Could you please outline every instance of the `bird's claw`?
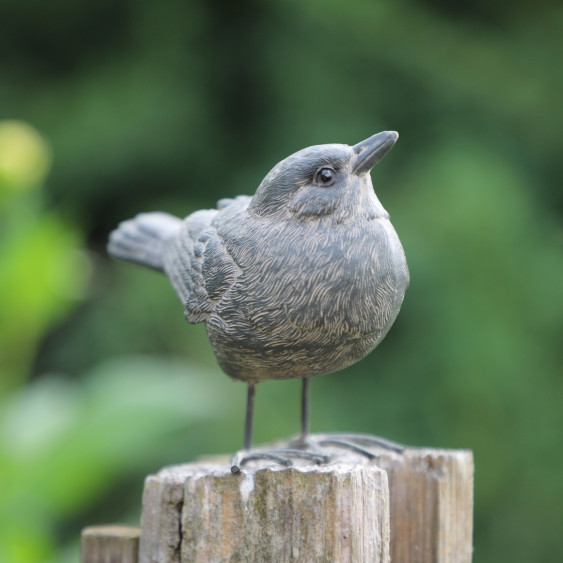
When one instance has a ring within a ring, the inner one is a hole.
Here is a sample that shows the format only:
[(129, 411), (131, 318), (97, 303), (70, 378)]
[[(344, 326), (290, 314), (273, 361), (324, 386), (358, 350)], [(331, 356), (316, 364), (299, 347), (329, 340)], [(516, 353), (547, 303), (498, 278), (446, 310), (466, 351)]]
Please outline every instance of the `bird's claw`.
[(277, 449), (268, 451), (254, 450), (243, 450), (236, 453), (231, 460), (231, 471), (234, 475), (240, 473), (242, 465), (250, 461), (257, 460), (266, 460), (273, 461), (290, 468), (293, 464), (292, 458), (297, 458), (313, 462), (320, 465), (329, 461), (331, 456), (315, 452), (310, 452), (298, 449)]
[(389, 450), (401, 454), (405, 449), (404, 445), (374, 435), (358, 433), (329, 433), (327, 434), (309, 434), (305, 440), (301, 437), (289, 443), (289, 448), (283, 448), (272, 450), (241, 450), (234, 455), (231, 462), (231, 472), (235, 474), (240, 473), (242, 465), (252, 460), (267, 460), (276, 462), (287, 467), (293, 466), (292, 458), (306, 460), (320, 465), (333, 460), (336, 455), (323, 452), (323, 446), (331, 446), (350, 450), (371, 459), (377, 457), (377, 453), (373, 448)]
[(314, 434), (309, 437), (311, 442), (320, 446), (327, 445), (332, 445), (347, 448), (367, 456), (370, 459), (376, 457), (377, 454), (367, 448), (370, 446), (391, 451), (398, 453), (402, 453), (406, 448), (404, 445), (375, 435), (360, 433), (328, 433), (326, 434)]

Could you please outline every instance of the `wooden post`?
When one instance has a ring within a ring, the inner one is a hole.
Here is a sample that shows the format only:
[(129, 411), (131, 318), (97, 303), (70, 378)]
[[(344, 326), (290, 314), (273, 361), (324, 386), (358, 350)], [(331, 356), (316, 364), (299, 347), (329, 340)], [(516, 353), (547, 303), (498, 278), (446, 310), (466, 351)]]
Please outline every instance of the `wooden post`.
[[(473, 456), (469, 450), (435, 450), (410, 448), (399, 454), (384, 450), (374, 450), (375, 458), (370, 461), (353, 453), (341, 454), (334, 463), (318, 466), (296, 462), (296, 467), (288, 468), (272, 465), (264, 469), (264, 462), (248, 464), (239, 475), (232, 475), (227, 461), (194, 463), (166, 468), (146, 479), (143, 497), (142, 528), (139, 550), (139, 563), (165, 563), (231, 561), (318, 561), (418, 563), (470, 563), (472, 556), (473, 477)], [(123, 563), (138, 562), (126, 549), (111, 546), (103, 527), (85, 529), (82, 541), (82, 563)], [(116, 555), (103, 559), (100, 553), (127, 553), (120, 558)]]
[(409, 562), (426, 563), (469, 563), (472, 558), (473, 504), (473, 478), (474, 472), (473, 453), (468, 450), (450, 450), (410, 448), (399, 454), (380, 449), (373, 463), (387, 471), (389, 481), (391, 508), (391, 560), (395, 563)]
[(88, 527), (82, 531), (81, 540), (81, 563), (138, 563), (138, 552), (140, 531), (140, 527), (134, 526), (117, 525), (96, 526)]
[(350, 562), (389, 562), (389, 504), (387, 474), (375, 466), (335, 463), (324, 465), (299, 465), (289, 468), (274, 466), (267, 468), (245, 467), (239, 475), (232, 475), (228, 463), (197, 463), (167, 468), (146, 480), (143, 499), (142, 530), (139, 563), (230, 562), (248, 561), (313, 562), (327, 561)]

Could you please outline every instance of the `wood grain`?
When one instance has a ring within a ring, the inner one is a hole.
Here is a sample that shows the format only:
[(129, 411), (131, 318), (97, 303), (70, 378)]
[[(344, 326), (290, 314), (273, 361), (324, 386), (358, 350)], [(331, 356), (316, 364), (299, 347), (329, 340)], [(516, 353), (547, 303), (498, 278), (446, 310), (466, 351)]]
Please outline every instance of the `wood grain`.
[(394, 563), (468, 563), (472, 558), (473, 504), (474, 468), (472, 451), (409, 448), (400, 454), (382, 451), (372, 462), (388, 472), (391, 506), (391, 559)]
[(145, 485), (140, 556), (140, 563), (267, 561), (308, 562), (334, 561), (345, 562), (370, 561), (389, 562), (389, 504), (387, 474), (377, 467), (336, 463), (323, 466), (307, 465), (285, 468), (276, 467), (243, 469), (240, 475), (232, 475), (228, 464), (197, 463), (164, 469), (156, 475), (148, 477)]
[(140, 527), (136, 526), (129, 526), (117, 524), (112, 525), (96, 526), (87, 527), (82, 531), (81, 540), (81, 563), (138, 563)]
[(321, 466), (297, 462), (295, 467), (287, 468), (256, 461), (245, 467), (239, 475), (231, 475), (229, 461), (205, 461), (165, 468), (145, 480), (140, 543), (139, 528), (115, 525), (86, 528), (82, 535), (82, 563), (153, 563), (273, 561), (294, 562), (325, 562), (468, 563), (472, 558), (473, 485), (473, 455), (471, 451), (409, 448), (400, 454), (377, 448), (371, 461), (356, 454), (332, 451), (336, 457), (333, 463)]

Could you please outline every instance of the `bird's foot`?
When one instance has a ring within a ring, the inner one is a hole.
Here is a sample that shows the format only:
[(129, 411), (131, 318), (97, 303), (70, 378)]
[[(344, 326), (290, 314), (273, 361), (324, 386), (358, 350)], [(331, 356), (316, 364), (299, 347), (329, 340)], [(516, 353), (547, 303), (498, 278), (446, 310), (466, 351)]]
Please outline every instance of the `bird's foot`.
[(402, 453), (407, 447), (398, 443), (375, 435), (360, 433), (327, 433), (325, 434), (312, 434), (307, 437), (307, 443), (309, 448), (318, 449), (324, 446), (332, 446), (347, 449), (363, 455), (370, 459), (376, 458), (377, 454), (372, 448), (389, 450), (398, 453)]
[(292, 458), (298, 458), (318, 464), (327, 463), (331, 457), (320, 452), (305, 451), (296, 445), (295, 449), (291, 448), (286, 449), (264, 450), (241, 450), (234, 455), (231, 461), (231, 471), (234, 475), (240, 473), (242, 465), (249, 461), (260, 460), (264, 460), (273, 461), (285, 466), (289, 467), (293, 465)]
[(342, 449), (351, 451), (371, 459), (377, 457), (377, 450), (383, 449), (398, 453), (403, 452), (406, 446), (375, 435), (358, 433), (327, 433), (325, 434), (308, 434), (305, 439), (301, 436), (289, 442), (287, 448), (278, 448), (270, 450), (241, 450), (234, 455), (231, 462), (231, 472), (235, 474), (239, 473), (243, 465), (249, 461), (260, 460), (273, 461), (287, 467), (293, 466), (292, 458), (312, 462), (320, 465), (329, 462), (339, 456), (337, 450)]

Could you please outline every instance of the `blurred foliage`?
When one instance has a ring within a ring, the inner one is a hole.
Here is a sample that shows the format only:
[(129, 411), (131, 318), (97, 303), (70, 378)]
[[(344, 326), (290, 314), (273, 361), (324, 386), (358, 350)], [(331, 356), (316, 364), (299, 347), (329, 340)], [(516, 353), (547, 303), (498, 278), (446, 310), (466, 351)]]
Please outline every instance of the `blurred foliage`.
[(2, 193), (2, 200), (5, 200), (8, 193), (19, 189), (27, 189), (35, 187), (43, 182), (50, 165), (50, 152), (44, 140), (34, 128), (23, 122), (9, 120), (0, 122), (0, 189)]
[[(185, 425), (200, 423), (230, 408), (225, 387), (199, 366), (184, 362), (152, 358), (131, 357), (101, 364), (78, 382), (61, 375), (49, 374), (9, 397), (3, 406), (0, 422), (0, 459), (2, 506), (0, 513), (0, 553), (2, 561), (33, 560), (48, 556), (54, 548), (52, 534), (47, 533), (57, 521), (73, 518), (78, 510), (95, 503), (100, 495), (108, 495), (108, 484), (132, 475), (138, 477), (140, 468), (146, 467), (151, 457), (166, 451), (167, 444), (162, 444), (162, 435), (173, 436), (177, 450), (183, 441), (190, 442), (190, 434), (185, 432)], [(178, 430), (184, 431), (180, 440)]]
[(29, 374), (35, 351), (48, 328), (68, 310), (70, 304), (75, 301), (82, 281), (79, 259), (79, 234), (54, 211), (46, 209), (37, 190), (44, 179), (49, 167), (50, 151), (38, 132), (27, 124), (16, 121), (0, 121), (0, 233), (0, 294), (3, 298), (2, 311), (0, 318), (0, 340), (2, 347), (0, 354), (0, 391), (22, 383)]
[[(476, 460), (475, 561), (552, 562), (563, 557), (563, 450), (562, 245), (563, 95), (563, 8), (556, 0), (454, 3), (437, 0), (345, 3), (341, 0), (143, 2), (3, 0), (0, 9), (0, 287), (0, 562), (76, 561), (79, 530), (87, 524), (138, 520), (143, 476), (165, 465), (240, 447), (245, 389), (219, 373), (202, 326), (186, 326), (177, 300), (164, 276), (110, 261), (103, 252), (108, 231), (137, 212), (159, 208), (182, 216), (225, 196), (253, 192), (271, 165), (309, 143), (356, 142), (381, 129), (397, 129), (402, 135), (397, 147), (373, 173), (374, 186), (404, 243), (412, 280), (401, 314), (386, 340), (371, 356), (341, 373), (313, 381), (313, 430), (365, 430), (417, 445), (474, 449)], [(297, 431), (299, 381), (263, 383), (257, 391), (256, 440), (265, 442)]]

